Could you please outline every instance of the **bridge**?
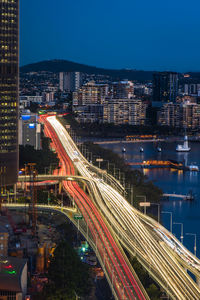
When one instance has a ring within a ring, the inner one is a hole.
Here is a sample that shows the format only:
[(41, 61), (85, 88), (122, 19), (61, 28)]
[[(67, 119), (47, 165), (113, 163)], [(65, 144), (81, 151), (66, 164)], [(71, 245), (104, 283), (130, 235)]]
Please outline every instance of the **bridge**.
[[(59, 175), (74, 175), (74, 169), (83, 177), (88, 179), (88, 187), (89, 195), (83, 193), (83, 192), (75, 181), (63, 181), (63, 188), (69, 194), (74, 196), (76, 205), (83, 216), (92, 234), (93, 243), (97, 246), (97, 250), (101, 255), (102, 260), (107, 256), (111, 255), (109, 262), (105, 266), (109, 277), (108, 282), (112, 282), (115, 277), (113, 287), (115, 299), (148, 299), (148, 295), (145, 292), (141, 284), (129, 265), (126, 257), (122, 249), (117, 246), (121, 244), (131, 254), (138, 257), (137, 258), (150, 274), (172, 299), (195, 300), (200, 300), (200, 290), (198, 286), (200, 275), (200, 261), (191, 253), (169, 232), (165, 228), (155, 221), (137, 210), (126, 201), (123, 196), (123, 189), (120, 189), (118, 184), (113, 181), (112, 185), (108, 184), (109, 174), (101, 176), (103, 171), (90, 164), (80, 152), (67, 132), (54, 116), (42, 119), (45, 125), (45, 134), (51, 138), (53, 146), (56, 150), (62, 163), (62, 167), (59, 171)], [(197, 277), (197, 283), (192, 279), (186, 271), (186, 269), (190, 270)], [(112, 271), (111, 263), (114, 267), (118, 266), (116, 271)], [(117, 259), (112, 261), (112, 256)], [(118, 185), (118, 189), (114, 187)]]

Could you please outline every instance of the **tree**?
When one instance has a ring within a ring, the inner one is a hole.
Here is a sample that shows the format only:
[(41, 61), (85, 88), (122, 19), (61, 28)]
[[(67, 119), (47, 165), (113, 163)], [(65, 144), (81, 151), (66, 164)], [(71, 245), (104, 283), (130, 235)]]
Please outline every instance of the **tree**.
[(89, 283), (89, 269), (87, 265), (83, 264), (80, 260), (78, 255), (74, 249), (65, 241), (62, 241), (56, 249), (54, 253), (54, 257), (51, 259), (50, 266), (48, 272), (48, 278), (49, 282), (44, 291), (45, 299), (67, 299), (65, 300), (71, 299), (75, 299), (75, 294), (82, 296), (86, 295), (89, 291), (90, 284)]

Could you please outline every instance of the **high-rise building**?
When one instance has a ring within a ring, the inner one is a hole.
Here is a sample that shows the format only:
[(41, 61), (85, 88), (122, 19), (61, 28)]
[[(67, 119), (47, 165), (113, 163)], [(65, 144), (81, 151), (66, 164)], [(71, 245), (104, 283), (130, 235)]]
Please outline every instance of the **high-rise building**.
[(109, 90), (108, 84), (98, 84), (93, 81), (90, 81), (81, 87), (77, 92), (73, 93), (73, 104), (74, 106), (79, 105), (101, 104), (105, 98), (107, 95), (108, 97), (108, 88)]
[(125, 81), (113, 82), (110, 86), (110, 92), (109, 90), (110, 97), (114, 98), (115, 99), (120, 99), (127, 98), (129, 99), (134, 97), (134, 83), (132, 81), (124, 80)]
[(154, 104), (156, 102), (162, 104), (162, 103), (175, 102), (178, 94), (178, 74), (175, 72), (158, 72), (153, 74), (153, 100)]
[(198, 129), (200, 126), (200, 104), (191, 103), (187, 101), (186, 101), (182, 103), (168, 103), (163, 105), (159, 113), (158, 118), (158, 124), (162, 126), (169, 126), (183, 128), (194, 129)]
[(20, 115), (19, 122), (19, 144), (25, 146), (25, 145), (29, 145), (33, 146), (36, 150), (40, 150), (41, 148), (41, 125), (38, 121), (38, 115), (30, 112), (29, 110), (23, 110)]
[(77, 90), (81, 87), (82, 83), (82, 74), (79, 72), (60, 72), (59, 75), (59, 87), (61, 91), (73, 92)]
[(0, 23), (0, 186), (3, 186), (15, 184), (17, 180), (18, 170), (18, 97), (19, 65), (19, 0), (0, 0), (0, 16), (1, 14)]
[(146, 111), (147, 105), (142, 102), (141, 100), (137, 99), (118, 99), (108, 98), (104, 101), (103, 110), (103, 122), (106, 123), (112, 123), (116, 125), (126, 124), (129, 125), (145, 125), (146, 117)]

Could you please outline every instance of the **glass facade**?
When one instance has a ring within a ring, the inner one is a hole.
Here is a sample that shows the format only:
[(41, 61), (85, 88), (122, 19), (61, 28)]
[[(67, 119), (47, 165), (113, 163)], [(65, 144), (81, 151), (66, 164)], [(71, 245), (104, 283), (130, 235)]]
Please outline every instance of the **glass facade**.
[(19, 0), (0, 0), (0, 12), (1, 16), (0, 21), (0, 186), (10, 185), (16, 183), (18, 171), (18, 97), (19, 75)]
[(158, 102), (167, 103), (172, 102), (176, 102), (176, 98), (178, 94), (178, 74), (175, 72), (158, 72), (153, 75), (153, 101)]

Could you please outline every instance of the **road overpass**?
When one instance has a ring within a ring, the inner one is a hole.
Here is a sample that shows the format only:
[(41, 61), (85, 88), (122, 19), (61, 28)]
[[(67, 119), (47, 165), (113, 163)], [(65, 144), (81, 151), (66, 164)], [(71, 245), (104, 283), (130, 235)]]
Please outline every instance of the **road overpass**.
[[(99, 177), (100, 171), (95, 172), (92, 165), (84, 158), (69, 135), (64, 128), (55, 117), (48, 117), (46, 121), (46, 132), (52, 138), (60, 159), (65, 159), (65, 166), (71, 162), (82, 177), (90, 179), (90, 195), (93, 201), (90, 204), (92, 209), (97, 208), (100, 215), (111, 228), (109, 232), (114, 232), (118, 239), (131, 254), (136, 255), (139, 260), (151, 275), (166, 291), (172, 299), (192, 299), (200, 300), (200, 291), (197, 285), (187, 273), (185, 270), (185, 264), (199, 279), (199, 267), (200, 263), (198, 259), (193, 255), (173, 236), (159, 224), (142, 214), (127, 202), (118, 190), (106, 183), (106, 179)], [(67, 192), (70, 193), (69, 185), (68, 187), (64, 181), (64, 187)], [(81, 209), (80, 203), (76, 201), (77, 206)], [(67, 171), (62, 169), (61, 173)], [(93, 208), (93, 202), (95, 205)]]

